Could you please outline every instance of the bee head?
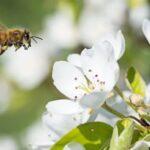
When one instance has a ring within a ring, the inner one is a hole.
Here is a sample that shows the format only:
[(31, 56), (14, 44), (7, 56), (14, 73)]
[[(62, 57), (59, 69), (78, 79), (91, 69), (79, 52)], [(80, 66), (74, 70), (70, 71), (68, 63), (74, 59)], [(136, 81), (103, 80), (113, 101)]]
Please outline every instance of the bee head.
[(44, 40), (42, 38), (35, 36), (31, 36), (29, 31), (25, 30), (23, 36), (24, 41), (27, 43), (28, 43), (28, 47), (31, 47), (31, 39), (32, 39), (37, 43), (36, 39)]
[(29, 42), (31, 38), (30, 36), (30, 32), (26, 30), (25, 30), (23, 35), (23, 39), (27, 42)]

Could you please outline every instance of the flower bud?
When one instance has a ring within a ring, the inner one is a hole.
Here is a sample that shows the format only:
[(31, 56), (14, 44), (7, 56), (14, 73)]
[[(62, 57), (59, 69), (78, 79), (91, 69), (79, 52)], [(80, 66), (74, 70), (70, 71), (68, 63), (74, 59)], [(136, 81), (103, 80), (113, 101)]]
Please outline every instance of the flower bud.
[(131, 94), (129, 98), (131, 103), (137, 107), (141, 106), (143, 102), (143, 97), (141, 95), (137, 94)]

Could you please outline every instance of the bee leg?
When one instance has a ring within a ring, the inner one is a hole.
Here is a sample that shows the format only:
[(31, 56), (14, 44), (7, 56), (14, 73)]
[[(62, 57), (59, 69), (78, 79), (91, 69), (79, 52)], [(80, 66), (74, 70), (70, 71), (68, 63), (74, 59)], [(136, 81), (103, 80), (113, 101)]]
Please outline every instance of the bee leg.
[(6, 46), (1, 46), (0, 49), (0, 55), (1, 55), (6, 51), (8, 47)]
[(20, 48), (18, 47), (14, 50), (16, 51)]
[(31, 41), (29, 41), (28, 46), (28, 48), (31, 47)]
[(23, 46), (26, 51), (28, 48), (24, 43)]
[(22, 43), (20, 42), (16, 42), (14, 45), (16, 49), (14, 50), (17, 51), (22, 45)]
[(13, 45), (15, 46), (15, 51), (16, 51), (21, 47), (17, 45)]
[(0, 55), (1, 55), (6, 51), (1, 48), (0, 51)]

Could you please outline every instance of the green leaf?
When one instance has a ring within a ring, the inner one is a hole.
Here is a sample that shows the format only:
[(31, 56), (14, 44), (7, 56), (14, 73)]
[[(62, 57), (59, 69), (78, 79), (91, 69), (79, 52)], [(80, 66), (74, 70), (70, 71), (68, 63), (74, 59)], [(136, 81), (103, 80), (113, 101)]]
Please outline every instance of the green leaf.
[(132, 120), (128, 119), (124, 119), (124, 120), (118, 122), (114, 128), (112, 137), (110, 145), (110, 149), (108, 150), (128, 150), (131, 144), (134, 131), (134, 124)]
[(144, 97), (146, 92), (146, 86), (145, 82), (140, 74), (134, 67), (130, 67), (127, 72), (126, 80), (127, 82), (127, 86), (131, 89), (133, 93), (138, 94)]
[(79, 126), (71, 131), (59, 140), (51, 149), (52, 150), (63, 150), (64, 146), (69, 143), (72, 142), (77, 142), (81, 144), (85, 147), (86, 150), (102, 150), (107, 147), (110, 141), (110, 140), (112, 133), (112, 127), (104, 123), (100, 122), (90, 122), (92, 123), (87, 123)]
[(143, 139), (143, 140), (148, 141), (150, 141), (150, 134), (147, 134)]

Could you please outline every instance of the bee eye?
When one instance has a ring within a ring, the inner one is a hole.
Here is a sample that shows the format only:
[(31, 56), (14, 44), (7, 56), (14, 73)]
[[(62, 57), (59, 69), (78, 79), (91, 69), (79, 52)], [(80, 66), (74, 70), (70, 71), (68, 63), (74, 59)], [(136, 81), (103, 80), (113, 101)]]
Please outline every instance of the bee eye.
[(29, 35), (27, 34), (25, 34), (24, 37), (27, 41), (29, 39)]

